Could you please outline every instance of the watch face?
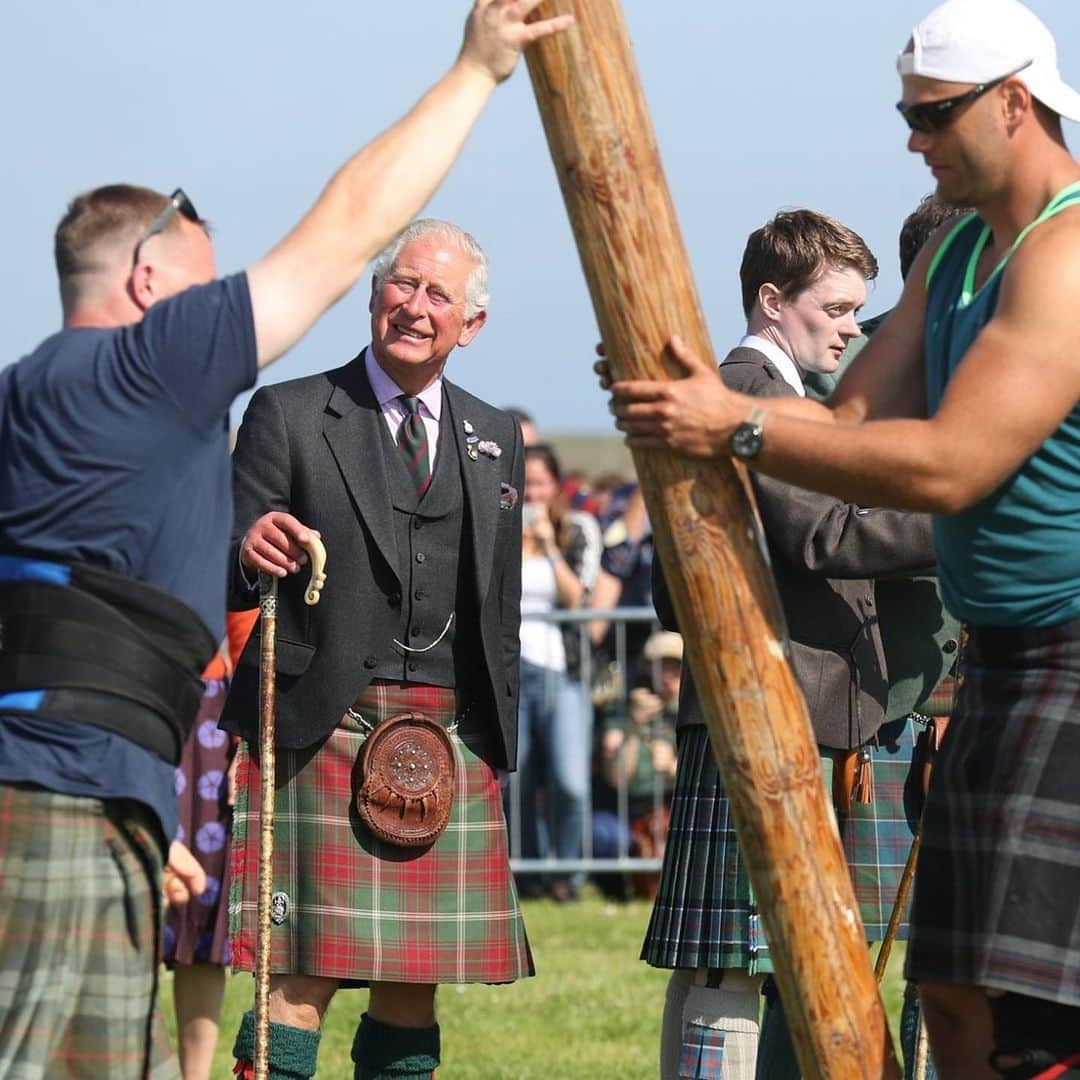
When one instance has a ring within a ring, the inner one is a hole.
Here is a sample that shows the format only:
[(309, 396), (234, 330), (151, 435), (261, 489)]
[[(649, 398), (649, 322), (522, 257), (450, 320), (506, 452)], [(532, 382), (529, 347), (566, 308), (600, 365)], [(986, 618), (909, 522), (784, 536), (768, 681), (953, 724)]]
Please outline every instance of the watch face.
[(742, 459), (751, 459), (759, 453), (763, 442), (763, 432), (761, 426), (744, 422), (736, 428), (731, 437), (731, 445), (734, 455)]

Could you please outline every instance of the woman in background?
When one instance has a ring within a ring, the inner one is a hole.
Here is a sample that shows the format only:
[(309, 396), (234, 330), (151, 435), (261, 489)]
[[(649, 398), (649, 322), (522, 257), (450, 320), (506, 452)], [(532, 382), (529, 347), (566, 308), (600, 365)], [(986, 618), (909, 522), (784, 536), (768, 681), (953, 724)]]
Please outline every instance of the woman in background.
[(227, 614), (227, 639), (203, 675), (204, 695), (175, 776), (180, 825), (177, 839), (186, 844), (206, 873), (206, 890), (183, 906), (168, 908), (164, 934), (164, 962), (174, 973), (174, 998), (180, 1066), (184, 1080), (210, 1080), (225, 985), (225, 969), (229, 962), (226, 871), (228, 866), (232, 808), (230, 772), (234, 749), (233, 740), (217, 727), (233, 669), (257, 616), (257, 610)]
[[(568, 509), (561, 493), (561, 468), (552, 447), (539, 443), (526, 449), (523, 532), (521, 658), (518, 759), (521, 857), (532, 859), (550, 853), (561, 859), (576, 859), (582, 856), (584, 822), (589, 790), (592, 714), (580, 681), (580, 628), (576, 625), (560, 626), (537, 618), (558, 609), (574, 609), (585, 604), (598, 575), (601, 549), (600, 529), (592, 516)], [(577, 885), (565, 874), (553, 879), (550, 891), (556, 900), (574, 899)], [(543, 830), (539, 803), (541, 775), (546, 775), (544, 816), (552, 825)]]

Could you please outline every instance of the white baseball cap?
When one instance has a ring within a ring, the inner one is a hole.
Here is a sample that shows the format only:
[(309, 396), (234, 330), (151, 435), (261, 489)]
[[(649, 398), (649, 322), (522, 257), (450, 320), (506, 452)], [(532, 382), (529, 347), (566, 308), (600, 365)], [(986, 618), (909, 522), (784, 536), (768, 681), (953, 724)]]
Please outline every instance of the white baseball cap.
[(1041, 20), (1018, 0), (947, 0), (922, 20), (912, 31), (911, 41), (897, 59), (900, 75), (916, 75), (943, 81), (980, 84), (1019, 71), (1016, 77), (1025, 83), (1034, 97), (1054, 112), (1070, 120), (1080, 121), (1080, 94), (1062, 80), (1058, 67), (1056, 43), (1051, 33)]

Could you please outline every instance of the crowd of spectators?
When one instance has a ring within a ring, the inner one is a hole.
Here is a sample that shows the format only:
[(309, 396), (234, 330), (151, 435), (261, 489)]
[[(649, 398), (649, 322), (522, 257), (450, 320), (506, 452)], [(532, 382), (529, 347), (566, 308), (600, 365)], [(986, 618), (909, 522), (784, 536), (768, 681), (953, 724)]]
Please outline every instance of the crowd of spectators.
[[(677, 703), (682, 641), (674, 634), (657, 634), (653, 619), (592, 618), (586, 622), (553, 622), (560, 610), (651, 608), (652, 531), (640, 488), (634, 478), (607, 470), (594, 476), (564, 468), (554, 447), (540, 440), (532, 417), (522, 409), (510, 408), (523, 430), (527, 449), (524, 525), (519, 776), (508, 788), (507, 806), (514, 856), (528, 861), (553, 857), (561, 861), (627, 856), (658, 857), (662, 850), (674, 773), (674, 738), (671, 720)], [(560, 901), (575, 899), (585, 875), (581, 873), (519, 874), (519, 883), (525, 895), (549, 895)], [(649, 894), (655, 879), (649, 876), (612, 880), (610, 875), (599, 878), (601, 887), (615, 895)]]

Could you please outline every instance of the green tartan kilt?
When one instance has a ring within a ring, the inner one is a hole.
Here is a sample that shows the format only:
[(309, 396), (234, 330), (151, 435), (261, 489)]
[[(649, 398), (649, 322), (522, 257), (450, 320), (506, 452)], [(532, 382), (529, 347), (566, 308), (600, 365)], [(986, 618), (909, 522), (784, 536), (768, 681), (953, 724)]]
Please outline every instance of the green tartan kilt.
[[(679, 731), (679, 761), (660, 882), (640, 958), (659, 968), (736, 968), (759, 974), (773, 969), (757, 906), (737, 842), (728, 799), (724, 793), (705, 727), (698, 725)], [(852, 814), (838, 819), (841, 838), (869, 942), (883, 939), (917, 823), (910, 776), (913, 747), (913, 720), (904, 718), (882, 726), (873, 755), (873, 802), (853, 805)], [(831, 790), (832, 760), (822, 756), (825, 789)], [(905, 917), (897, 936), (906, 939), (908, 925)]]
[[(348, 987), (375, 981), (430, 984), (483, 982), (505, 983), (534, 974), (533, 962), (510, 868), (499, 778), (488, 762), (492, 725), (473, 711), (463, 718), (451, 736), (456, 752), (456, 790), (449, 824), (434, 844), (425, 848), (401, 848), (379, 841), (362, 825), (354, 805), (357, 756), (365, 737), (363, 725), (347, 714), (326, 740), (310, 748), (278, 751), (273, 890), (277, 901), (271, 936), (272, 972), (335, 978)], [(229, 910), (233, 968), (254, 971), (257, 939), (257, 881), (260, 790), (258, 762), (247, 744), (238, 751), (238, 800), (235, 809)], [(354, 707), (371, 724), (412, 708), (450, 727), (456, 715), (455, 692), (444, 688), (374, 683)]]
[(158, 1079), (179, 1077), (157, 1001), (157, 979), (161, 924), (162, 855), (156, 818), (146, 806), (129, 800), (69, 796), (26, 785), (0, 785), (0, 1075), (8, 1080), (39, 1080), (44, 1077)]

